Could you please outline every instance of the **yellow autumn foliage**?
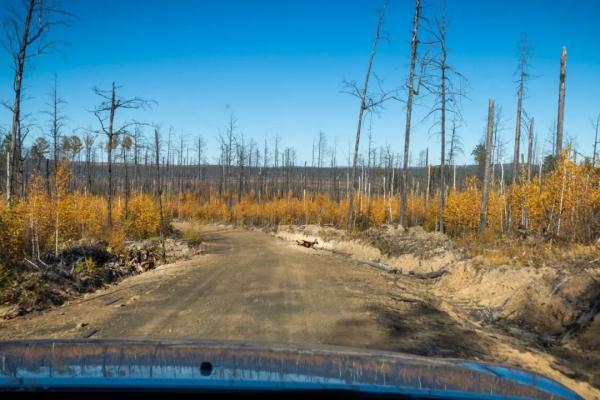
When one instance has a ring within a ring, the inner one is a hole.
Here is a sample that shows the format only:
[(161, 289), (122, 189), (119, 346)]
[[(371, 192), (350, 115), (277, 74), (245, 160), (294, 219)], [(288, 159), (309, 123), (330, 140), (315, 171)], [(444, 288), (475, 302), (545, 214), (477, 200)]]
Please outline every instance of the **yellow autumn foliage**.
[[(105, 197), (71, 191), (72, 177), (69, 164), (58, 164), (55, 175), (49, 183), (34, 173), (28, 181), (26, 198), (18, 198), (11, 207), (0, 199), (0, 264), (21, 260), (25, 257), (59, 249), (67, 242), (85, 238), (106, 239), (117, 249), (126, 238), (145, 238), (156, 234), (160, 225), (158, 198), (149, 194), (134, 193), (126, 201), (123, 193), (117, 193), (113, 199), (113, 227), (107, 227), (108, 204)], [(600, 171), (585, 163), (577, 164), (570, 157), (570, 150), (566, 148), (552, 170), (540, 178), (524, 179), (519, 184), (504, 186), (497, 181), (492, 182), (488, 205), (487, 234), (494, 238), (517, 232), (527, 232), (571, 242), (588, 242), (597, 239), (600, 234)], [(238, 202), (237, 196), (226, 192), (220, 197), (215, 193), (199, 193), (189, 191), (163, 197), (165, 219), (181, 218), (212, 222), (220, 222), (262, 226), (284, 224), (319, 224), (345, 227), (347, 222), (348, 197), (334, 198), (329, 193), (301, 193), (300, 197), (290, 192), (279, 198), (260, 198), (253, 192), (243, 195)], [(469, 177), (460, 191), (450, 190), (447, 195), (444, 213), (444, 230), (451, 236), (473, 235), (478, 233), (482, 192), (480, 179)], [(399, 222), (400, 196), (368, 195), (357, 193), (354, 199), (354, 217), (358, 229)], [(430, 230), (437, 229), (440, 220), (439, 193), (432, 193), (428, 199), (423, 192), (409, 192), (406, 208), (408, 225), (421, 225)]]
[(148, 195), (143, 195), (135, 194), (129, 199), (128, 222), (128, 235), (132, 237), (141, 238), (149, 237), (157, 232), (160, 224), (159, 212), (159, 207), (157, 201), (152, 197)]

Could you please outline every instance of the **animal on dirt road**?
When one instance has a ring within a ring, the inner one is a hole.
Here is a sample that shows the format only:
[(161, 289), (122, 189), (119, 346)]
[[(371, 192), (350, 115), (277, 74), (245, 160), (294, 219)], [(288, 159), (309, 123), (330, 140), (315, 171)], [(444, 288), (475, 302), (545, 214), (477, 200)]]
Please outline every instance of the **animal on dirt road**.
[(311, 248), (317, 244), (318, 244), (318, 242), (316, 238), (314, 241), (302, 240), (296, 240), (296, 242), (298, 246), (302, 246), (307, 248)]

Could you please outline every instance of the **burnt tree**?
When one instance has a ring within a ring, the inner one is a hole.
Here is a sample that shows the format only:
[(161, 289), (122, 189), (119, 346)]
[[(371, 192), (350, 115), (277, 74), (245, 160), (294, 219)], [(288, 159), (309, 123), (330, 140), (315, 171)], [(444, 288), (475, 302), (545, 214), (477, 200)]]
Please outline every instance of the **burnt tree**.
[(55, 49), (58, 42), (47, 40), (47, 34), (54, 27), (68, 25), (71, 15), (59, 9), (55, 2), (48, 0), (25, 0), (21, 2), (23, 9), (9, 9), (9, 13), (4, 22), (6, 35), (5, 46), (12, 57), (14, 73), (13, 90), (13, 102), (7, 106), (12, 114), (9, 151), (7, 152), (6, 185), (6, 193), (7, 201), (9, 205), (18, 186), (17, 171), (21, 170), (21, 151), (23, 138), (21, 132), (22, 114), (21, 110), (23, 83), (26, 63), (30, 58), (48, 53)]
[(360, 102), (356, 132), (354, 150), (352, 160), (350, 192), (348, 198), (349, 203), (348, 207), (347, 222), (347, 229), (352, 229), (353, 224), (354, 198), (357, 187), (357, 166), (360, 144), (360, 138), (363, 122), (365, 112), (380, 105), (389, 98), (389, 93), (382, 93), (378, 99), (373, 99), (368, 92), (373, 62), (377, 51), (377, 45), (381, 35), (381, 30), (385, 15), (385, 11), (389, 0), (385, 0), (380, 10), (376, 28), (368, 61), (364, 82), (360, 89), (355, 82), (347, 83), (348, 89), (346, 93), (352, 94), (358, 98)]
[(480, 210), (479, 233), (481, 236), (485, 233), (487, 222), (487, 210), (489, 197), (490, 177), (490, 165), (493, 152), (492, 143), (493, 145), (494, 107), (494, 101), (490, 98), (488, 108), (488, 117), (486, 133), (485, 155), (482, 197)]
[(409, 157), (409, 151), (411, 127), (411, 122), (413, 99), (415, 94), (414, 85), (415, 71), (418, 43), (418, 32), (421, 7), (420, 0), (415, 0), (415, 7), (413, 21), (413, 26), (411, 44), (409, 77), (407, 87), (408, 91), (406, 107), (405, 136), (404, 144), (403, 163), (401, 187), (400, 223), (403, 227), (406, 222), (407, 185)]
[(560, 61), (559, 87), (559, 91), (558, 108), (557, 117), (555, 151), (555, 157), (557, 161), (562, 150), (564, 123), (565, 91), (566, 93), (566, 72), (567, 50), (565, 46), (562, 49)]
[(112, 227), (112, 212), (113, 178), (112, 167), (113, 161), (113, 150), (117, 147), (119, 137), (127, 132), (129, 128), (140, 124), (137, 122), (126, 122), (117, 127), (115, 124), (115, 119), (116, 115), (119, 110), (134, 109), (143, 109), (149, 106), (152, 102), (136, 97), (126, 99), (118, 96), (117, 93), (118, 86), (113, 82), (110, 90), (102, 90), (98, 88), (93, 89), (95, 94), (101, 98), (101, 102), (96, 108), (91, 111), (99, 122), (100, 128), (97, 133), (105, 135), (107, 139), (106, 147), (107, 153), (108, 183), (108, 225)]

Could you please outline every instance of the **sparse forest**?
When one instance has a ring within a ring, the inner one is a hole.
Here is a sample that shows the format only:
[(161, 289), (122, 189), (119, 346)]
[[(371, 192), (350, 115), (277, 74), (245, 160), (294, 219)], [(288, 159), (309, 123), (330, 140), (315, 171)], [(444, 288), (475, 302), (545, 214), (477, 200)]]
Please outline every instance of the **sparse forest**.
[[(600, 108), (593, 87), (600, 80), (595, 20), (600, 4), (581, 2), (578, 8), (558, 2), (546, 10), (532, 4), (435, 0), (203, 2), (126, 1), (11, 0), (0, 6), (0, 189), (0, 357), (8, 342), (17, 339), (107, 339), (102, 346), (91, 341), (94, 354), (105, 353), (102, 367), (60, 367), (61, 385), (72, 370), (83, 383), (91, 370), (114, 382), (148, 370), (152, 379), (185, 380), (184, 389), (194, 378), (213, 385), (226, 375), (225, 389), (254, 385), (252, 379), (275, 379), (278, 391), (288, 377), (297, 389), (304, 378), (312, 387), (349, 382), (374, 377), (379, 395), (419, 381), (411, 395), (454, 396), (462, 370), (468, 387), (482, 390), (471, 397), (526, 398), (533, 388), (547, 398), (568, 398), (571, 389), (588, 398), (600, 398)], [(282, 356), (285, 346), (275, 348), (277, 367), (292, 362), (291, 374), (280, 374), (259, 356), (229, 369), (215, 358), (216, 375), (199, 354), (173, 344), (185, 359), (181, 366), (167, 367), (163, 351), (126, 360), (111, 339), (137, 352), (136, 339), (212, 340), (230, 363), (227, 341), (240, 341), (245, 353), (262, 343), (355, 347), (360, 350), (338, 363), (305, 346), (296, 350), (336, 376), (329, 380), (298, 373), (302, 358)], [(50, 363), (28, 374), (9, 360), (0, 371), (0, 385), (54, 374)], [(157, 379), (141, 362), (159, 362), (166, 373)], [(105, 374), (106, 357), (130, 363), (128, 371), (116, 364)], [(365, 374), (357, 357), (370, 357), (370, 349), (384, 351), (366, 362)], [(186, 363), (193, 357), (202, 361), (199, 371)]]
[[(547, 147), (527, 109), (527, 86), (532, 76), (529, 71), (529, 46), (525, 35), (519, 44), (518, 71), (515, 92), (517, 103), (513, 158), (507, 158), (507, 138), (501, 137), (502, 108), (490, 100), (485, 140), (472, 150), (472, 163), (457, 165), (458, 154), (465, 153), (460, 136), (462, 107), (467, 107), (468, 78), (452, 67), (452, 56), (447, 50), (447, 29), (452, 29), (445, 17), (445, 3), (440, 9), (428, 8), (426, 17), (420, 0), (415, 0), (410, 53), (406, 55), (410, 66), (405, 87), (385, 91), (372, 69), (385, 23), (387, 0), (381, 6), (370, 53), (365, 48), (366, 70), (363, 82), (345, 82), (343, 91), (357, 98), (359, 109), (354, 145), (348, 152), (347, 162), (337, 159), (337, 145), (321, 131), (312, 138), (312, 158), (305, 161), (278, 136), (265, 136), (261, 143), (244, 135), (233, 112), (213, 138), (176, 133), (175, 129), (129, 118), (131, 110), (151, 112), (157, 101), (136, 97), (115, 81), (110, 88), (92, 88), (99, 102), (87, 105), (91, 127), (67, 132), (59, 78), (49, 83), (48, 109), (42, 111), (47, 123), (34, 130), (28, 115), (38, 110), (23, 110), (22, 85), (27, 82), (31, 63), (61, 45), (53, 36), (55, 27), (72, 24), (74, 16), (53, 1), (27, 0), (11, 11), (4, 24), (14, 76), (13, 98), (5, 103), (13, 115), (0, 145), (2, 193), (0, 204), (0, 264), (4, 281), (22, 268), (44, 268), (50, 254), (57, 257), (62, 249), (84, 239), (106, 240), (114, 252), (122, 251), (125, 240), (167, 235), (170, 220), (183, 219), (260, 226), (287, 224), (309, 224), (330, 225), (358, 231), (386, 224), (418, 225), (456, 237), (480, 237), (484, 240), (531, 237), (546, 243), (593, 243), (598, 237), (600, 226), (600, 170), (596, 165), (598, 117), (592, 123), (596, 139), (591, 154), (563, 143), (567, 50), (556, 49), (558, 78), (554, 91), (557, 99), (556, 126)], [(369, 120), (382, 111), (383, 103), (399, 101), (405, 104), (406, 114), (402, 149), (374, 145)], [(412, 103), (417, 99), (430, 105), (431, 130), (440, 134), (440, 148), (413, 149), (410, 144)], [(439, 164), (430, 162), (433, 153), (441, 154)], [(210, 159), (208, 149), (217, 150), (218, 158)], [(420, 150), (418, 161), (410, 156)]]

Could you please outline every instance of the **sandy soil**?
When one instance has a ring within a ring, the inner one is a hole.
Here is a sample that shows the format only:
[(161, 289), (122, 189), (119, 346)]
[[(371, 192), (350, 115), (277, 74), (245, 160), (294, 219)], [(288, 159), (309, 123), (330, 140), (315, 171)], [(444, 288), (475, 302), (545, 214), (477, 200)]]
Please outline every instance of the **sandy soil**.
[(404, 352), (428, 356), (453, 357), (499, 362), (540, 372), (568, 386), (586, 398), (600, 398), (600, 391), (557, 367), (557, 361), (554, 356), (512, 336), (489, 330), (461, 316), (457, 309), (439, 299), (435, 294), (431, 283), (408, 277), (391, 275), (329, 252), (303, 248), (265, 233), (211, 226), (202, 228), (207, 254), (195, 257), (191, 260), (163, 266), (143, 274), (127, 278), (119, 284), (50, 310), (0, 322), (0, 339), (35, 338), (174, 338), (233, 339), (342, 345)]

